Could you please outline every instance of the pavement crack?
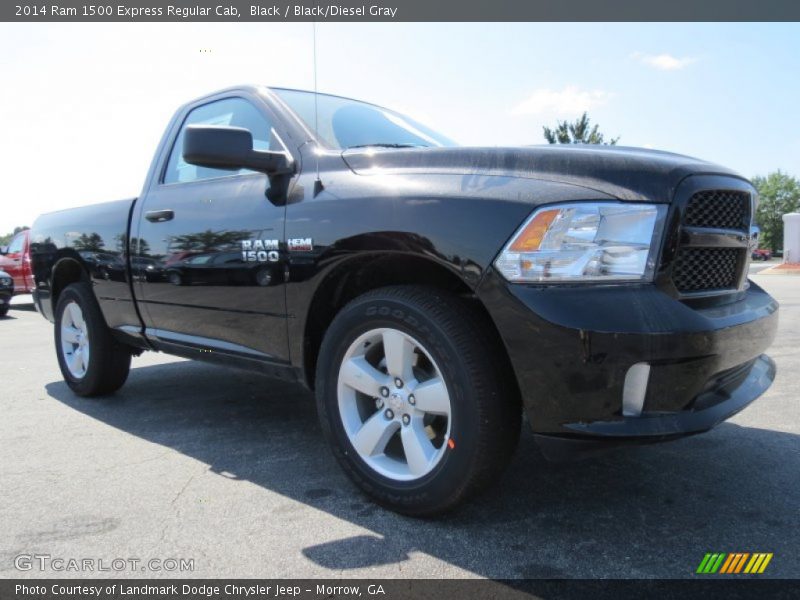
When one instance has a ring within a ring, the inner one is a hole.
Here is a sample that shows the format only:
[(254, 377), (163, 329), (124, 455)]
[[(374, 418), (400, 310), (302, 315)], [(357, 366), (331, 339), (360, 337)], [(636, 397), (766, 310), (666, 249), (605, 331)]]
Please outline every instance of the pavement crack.
[[(180, 489), (173, 498), (170, 504), (176, 517), (178, 516), (179, 508), (176, 504), (177, 502), (185, 492), (197, 474), (191, 474)], [(165, 542), (167, 533), (171, 522), (171, 518), (164, 518), (159, 538), (159, 544), (163, 544)]]
[(195, 474), (192, 474), (185, 483), (170, 503), (174, 506), (178, 499), (181, 497), (195, 477)]

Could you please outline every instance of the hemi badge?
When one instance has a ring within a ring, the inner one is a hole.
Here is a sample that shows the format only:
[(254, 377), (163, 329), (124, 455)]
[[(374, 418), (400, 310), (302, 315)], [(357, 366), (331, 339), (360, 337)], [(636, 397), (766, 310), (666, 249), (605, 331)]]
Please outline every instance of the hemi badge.
[(287, 246), (289, 251), (293, 251), (308, 252), (313, 251), (313, 242), (312, 238), (293, 238), (287, 240)]

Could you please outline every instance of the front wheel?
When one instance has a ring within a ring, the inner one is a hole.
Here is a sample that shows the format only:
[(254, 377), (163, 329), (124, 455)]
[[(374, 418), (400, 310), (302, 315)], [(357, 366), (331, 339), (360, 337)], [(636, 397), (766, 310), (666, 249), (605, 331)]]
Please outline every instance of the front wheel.
[(384, 288), (361, 296), (345, 307), (335, 318), (323, 340), (316, 373), (317, 402), (323, 429), (339, 462), (353, 481), (376, 501), (396, 511), (417, 516), (431, 515), (450, 510), (488, 485), (504, 470), (512, 455), (519, 437), (521, 410), (509, 374), (500, 358), (502, 350), (484, 318), (460, 299), (435, 289), (413, 286)]
[(120, 388), (128, 377), (132, 352), (114, 339), (103, 318), (100, 309), (88, 283), (82, 282), (68, 285), (60, 295), (56, 309), (55, 332), (55, 343), (59, 366), (66, 383), (77, 395), (86, 396), (109, 394)]

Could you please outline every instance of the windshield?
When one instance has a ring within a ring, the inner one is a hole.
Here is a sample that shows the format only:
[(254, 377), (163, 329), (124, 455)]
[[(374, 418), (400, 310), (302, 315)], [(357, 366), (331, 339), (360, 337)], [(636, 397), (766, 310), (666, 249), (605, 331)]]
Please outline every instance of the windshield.
[[(350, 99), (322, 94), (317, 94), (318, 117), (317, 122), (317, 137), (328, 146), (340, 149), (373, 146), (400, 147), (429, 147), (456, 146), (453, 141), (406, 116), (374, 105)], [(272, 89), (305, 124), (310, 131), (315, 131), (314, 98), (313, 92), (281, 89)]]

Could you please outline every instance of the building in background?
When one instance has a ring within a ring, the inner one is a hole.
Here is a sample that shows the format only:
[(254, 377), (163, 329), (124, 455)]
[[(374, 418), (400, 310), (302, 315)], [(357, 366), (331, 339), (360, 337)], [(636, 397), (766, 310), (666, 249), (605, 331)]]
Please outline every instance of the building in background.
[(800, 263), (800, 213), (788, 213), (783, 215), (784, 228), (783, 261), (786, 263)]

